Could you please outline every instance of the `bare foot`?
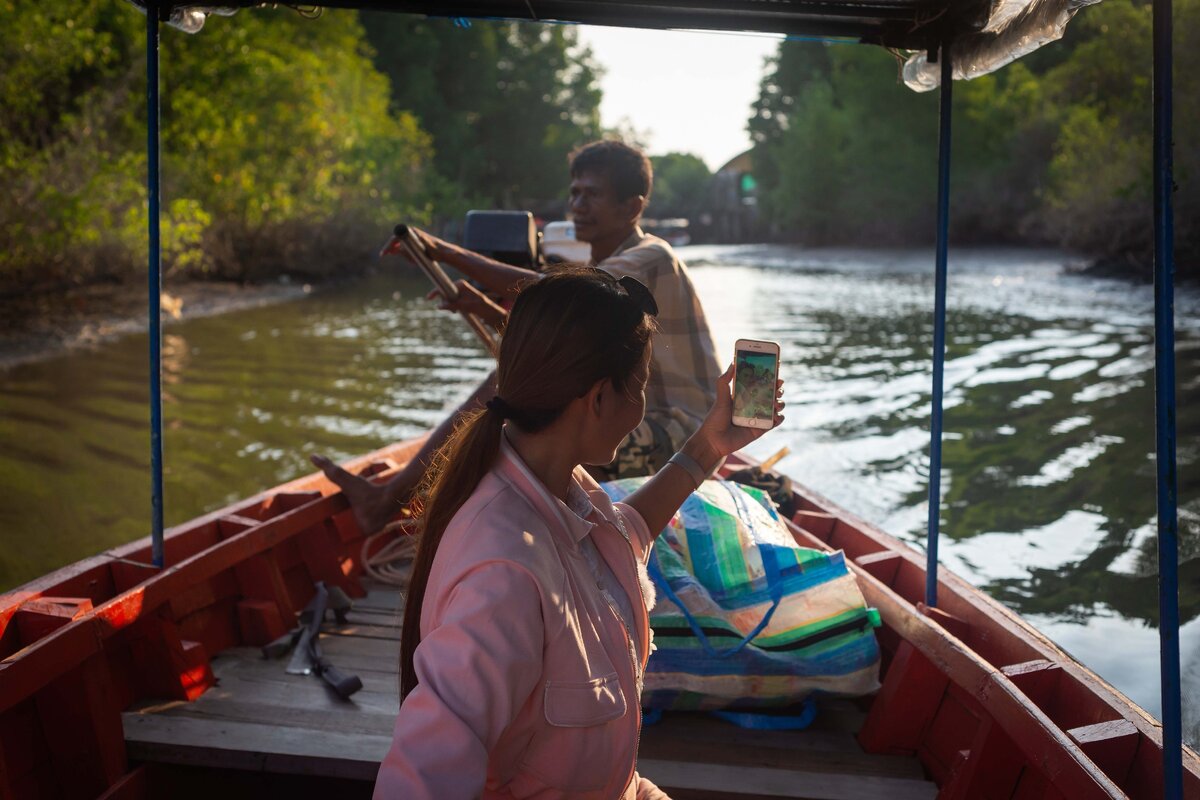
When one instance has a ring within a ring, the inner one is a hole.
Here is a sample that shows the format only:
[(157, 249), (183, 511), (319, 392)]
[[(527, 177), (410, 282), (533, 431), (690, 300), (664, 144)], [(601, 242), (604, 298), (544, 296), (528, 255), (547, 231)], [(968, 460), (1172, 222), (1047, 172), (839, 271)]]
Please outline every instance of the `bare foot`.
[(386, 484), (377, 484), (351, 473), (324, 456), (312, 454), (309, 460), (322, 471), (327, 478), (339, 488), (348, 500), (355, 519), (364, 534), (369, 535), (383, 528), (401, 509), (404, 500), (411, 492), (406, 490), (403, 471)]

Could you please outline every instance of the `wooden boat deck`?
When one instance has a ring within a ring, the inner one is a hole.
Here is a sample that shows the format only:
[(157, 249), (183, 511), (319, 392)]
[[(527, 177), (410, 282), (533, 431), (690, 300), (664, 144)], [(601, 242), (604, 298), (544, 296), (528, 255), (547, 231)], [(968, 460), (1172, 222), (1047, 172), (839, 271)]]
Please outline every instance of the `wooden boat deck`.
[[(317, 677), (286, 674), (286, 659), (265, 660), (258, 648), (238, 647), (225, 650), (211, 661), (217, 684), (193, 702), (143, 703), (122, 714), (129, 759), (144, 762), (284, 775), (320, 776), (360, 783), (365, 795), (388, 746), (398, 706), (399, 592), (387, 586), (366, 584), (368, 596), (356, 601), (345, 625), (326, 624), (320, 642), (324, 652), (341, 671), (358, 674), (365, 686), (348, 701), (339, 700)], [(854, 738), (866, 715), (849, 701), (826, 701), (812, 727), (800, 732), (748, 731), (702, 714), (669, 714), (643, 732), (638, 770), (668, 790), (675, 800), (698, 800), (734, 796), (745, 798), (887, 798), (891, 800), (915, 800), (936, 797), (937, 790), (914, 757), (865, 754)]]

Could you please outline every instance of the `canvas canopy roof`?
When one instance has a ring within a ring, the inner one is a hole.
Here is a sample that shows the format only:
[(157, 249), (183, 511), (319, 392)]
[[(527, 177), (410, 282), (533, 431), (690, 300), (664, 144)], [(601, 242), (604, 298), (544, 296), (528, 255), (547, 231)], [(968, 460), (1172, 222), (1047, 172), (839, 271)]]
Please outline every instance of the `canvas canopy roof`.
[[(664, 29), (695, 29), (771, 33), (802, 37), (845, 38), (909, 52), (902, 75), (907, 86), (917, 91), (928, 91), (939, 85), (939, 71), (933, 62), (942, 43), (950, 44), (955, 79), (967, 79), (991, 72), (1059, 37), (1078, 8), (1098, 0), (324, 0), (320, 6), (391, 11), (443, 17), (487, 18)], [(163, 1), (157, 5), (168, 12), (171, 22), (191, 32), (198, 31), (207, 13), (228, 13), (231, 9), (265, 4), (251, 0), (236, 0), (218, 5)], [(133, 0), (144, 8), (147, 0)]]

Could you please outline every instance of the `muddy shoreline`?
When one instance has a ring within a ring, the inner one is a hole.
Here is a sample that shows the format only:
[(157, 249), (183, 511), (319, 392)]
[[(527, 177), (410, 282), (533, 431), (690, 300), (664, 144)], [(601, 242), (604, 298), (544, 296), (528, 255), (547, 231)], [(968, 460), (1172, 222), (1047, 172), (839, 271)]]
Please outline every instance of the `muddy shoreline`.
[[(93, 347), (126, 335), (144, 332), (147, 328), (147, 287), (141, 283), (96, 285), (37, 295), (0, 297), (0, 370), (6, 370), (24, 363), (52, 358), (79, 349)], [(303, 297), (315, 289), (309, 284), (282, 282), (254, 285), (225, 282), (192, 281), (168, 284), (163, 291), (162, 316), (164, 329), (175, 322), (290, 301)]]

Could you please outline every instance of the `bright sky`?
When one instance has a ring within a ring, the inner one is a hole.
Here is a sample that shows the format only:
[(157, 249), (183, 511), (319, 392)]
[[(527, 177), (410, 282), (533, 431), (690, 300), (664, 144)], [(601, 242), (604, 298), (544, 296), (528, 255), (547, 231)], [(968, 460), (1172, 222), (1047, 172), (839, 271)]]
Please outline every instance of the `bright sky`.
[(714, 170), (751, 146), (745, 129), (752, 102), (757, 98), (765, 58), (776, 51), (779, 39), (769, 36), (673, 31), (657, 31), (580, 25), (579, 39), (591, 47), (598, 62), (605, 68), (601, 114), (604, 127), (633, 126), (654, 156), (673, 151), (697, 154)]

